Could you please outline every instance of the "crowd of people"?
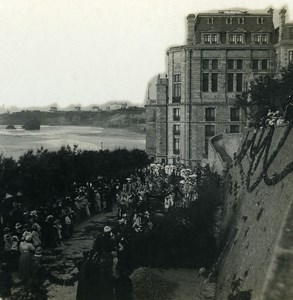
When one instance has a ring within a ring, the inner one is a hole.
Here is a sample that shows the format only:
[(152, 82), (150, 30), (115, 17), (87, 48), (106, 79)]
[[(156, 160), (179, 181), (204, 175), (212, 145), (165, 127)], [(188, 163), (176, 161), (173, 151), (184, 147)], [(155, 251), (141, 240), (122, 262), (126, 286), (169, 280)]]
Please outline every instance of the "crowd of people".
[(266, 127), (269, 126), (282, 126), (291, 121), (292, 119), (293, 121), (293, 100), (291, 100), (286, 106), (284, 111), (283, 113), (279, 110), (275, 110), (269, 109), (267, 115), (264, 119), (264, 124)]
[(101, 299), (110, 300), (131, 299), (131, 292), (132, 288), (129, 276), (132, 270), (141, 266), (151, 267), (155, 252), (154, 248), (158, 241), (153, 238), (161, 219), (171, 210), (187, 206), (198, 199), (198, 186), (203, 178), (209, 176), (210, 171), (208, 167), (203, 168), (199, 166), (194, 170), (180, 166), (152, 164), (147, 168), (139, 171), (128, 178), (117, 190), (116, 198), (118, 211), (116, 224), (110, 224), (104, 227), (103, 234), (97, 236), (90, 251), (84, 253), (84, 256), (79, 265), (79, 279), (76, 299)]
[(134, 174), (124, 180), (110, 179), (100, 177), (93, 183), (88, 182), (79, 186), (75, 185), (72, 194), (67, 197), (53, 201), (47, 205), (29, 210), (16, 200), (10, 201), (10, 205), (4, 206), (1, 222), (3, 233), (3, 246), (4, 260), (6, 264), (5, 270), (16, 271), (23, 284), (27, 285), (32, 283), (40, 274), (42, 251), (61, 245), (72, 236), (74, 224), (94, 214), (104, 211), (108, 212), (112, 211), (113, 205), (117, 203), (118, 211), (117, 224), (105, 227), (102, 235), (98, 235), (91, 250), (85, 253), (83, 258), (79, 264), (80, 273), (77, 294), (77, 299), (129, 299), (131, 292), (131, 282), (129, 278), (130, 271), (135, 267), (143, 265), (150, 266), (154, 252), (149, 237), (166, 213), (177, 208), (185, 208), (198, 199), (198, 186), (203, 178), (207, 176), (210, 168), (198, 166), (192, 170), (180, 165), (151, 164), (147, 167), (139, 170)]

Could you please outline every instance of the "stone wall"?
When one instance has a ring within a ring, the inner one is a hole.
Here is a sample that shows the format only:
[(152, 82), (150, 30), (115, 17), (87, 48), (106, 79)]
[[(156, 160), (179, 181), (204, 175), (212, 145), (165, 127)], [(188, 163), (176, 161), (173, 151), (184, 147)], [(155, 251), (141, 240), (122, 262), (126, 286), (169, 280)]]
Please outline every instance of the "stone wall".
[(209, 140), (208, 151), (208, 162), (212, 171), (215, 172), (216, 172), (221, 175), (223, 175), (223, 171), (225, 167), (225, 164), (220, 154), (216, 149), (213, 144), (216, 140), (223, 139), (223, 135), (219, 135), (214, 137)]
[(223, 144), (228, 155), (232, 158), (233, 158), (234, 154), (235, 153), (237, 152), (241, 143), (243, 136), (243, 134), (235, 134), (229, 133), (231, 134), (223, 134)]
[[(254, 139), (254, 132), (248, 132), (245, 145), (241, 146), (233, 163), (233, 167), (228, 172), (226, 186), (226, 195), (224, 203), (224, 220), (222, 226), (222, 238), (225, 242), (219, 259), (216, 265), (218, 271), (217, 294), (216, 300), (225, 300), (231, 291), (231, 285), (240, 282), (239, 291), (251, 291), (253, 300), (264, 299), (284, 300), (293, 299), (293, 237), (292, 210), (293, 156), (292, 152), (293, 136), (293, 130), (289, 131), (288, 137), (284, 135), (290, 127), (277, 127), (270, 140), (271, 129), (257, 133), (253, 149), (247, 142)], [(267, 139), (264, 144), (265, 148), (259, 147), (262, 140)]]

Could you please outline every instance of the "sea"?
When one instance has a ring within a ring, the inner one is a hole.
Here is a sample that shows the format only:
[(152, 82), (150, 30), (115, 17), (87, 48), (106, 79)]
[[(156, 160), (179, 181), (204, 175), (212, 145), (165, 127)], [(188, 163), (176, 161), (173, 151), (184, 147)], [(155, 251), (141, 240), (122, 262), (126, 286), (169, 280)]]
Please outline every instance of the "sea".
[(145, 148), (145, 134), (124, 129), (116, 128), (87, 127), (79, 126), (41, 126), (41, 130), (31, 131), (25, 130), (20, 126), (15, 126), (17, 129), (7, 130), (5, 125), (0, 125), (0, 154), (2, 154), (6, 157), (12, 157), (17, 159), (29, 150), (35, 151), (42, 147), (46, 149), (54, 151), (58, 150), (63, 146), (72, 146), (77, 145), (79, 149), (86, 150), (107, 150), (105, 149), (113, 150), (119, 148), (125, 148), (129, 150), (137, 148), (144, 150)]

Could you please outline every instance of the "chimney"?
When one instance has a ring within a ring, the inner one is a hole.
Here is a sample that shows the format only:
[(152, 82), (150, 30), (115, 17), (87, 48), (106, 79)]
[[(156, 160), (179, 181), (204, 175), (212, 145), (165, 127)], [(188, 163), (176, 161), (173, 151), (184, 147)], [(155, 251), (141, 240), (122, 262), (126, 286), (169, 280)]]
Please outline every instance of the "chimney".
[(284, 29), (285, 25), (286, 17), (286, 12), (285, 8), (282, 8), (280, 11), (279, 16), (280, 14), (280, 18), (279, 33), (279, 42), (281, 42)]
[(272, 9), (271, 7), (267, 12), (272, 15), (273, 15), (274, 11), (273, 7)]
[(193, 14), (191, 14), (187, 16), (187, 44), (190, 45), (192, 44), (195, 31), (195, 15)]

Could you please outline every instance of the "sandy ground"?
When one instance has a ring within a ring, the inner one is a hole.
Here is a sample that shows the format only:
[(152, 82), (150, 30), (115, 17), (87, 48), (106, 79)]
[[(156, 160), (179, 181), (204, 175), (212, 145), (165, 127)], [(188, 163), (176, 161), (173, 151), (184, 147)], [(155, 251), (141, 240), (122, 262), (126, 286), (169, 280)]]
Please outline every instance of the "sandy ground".
[[(74, 233), (70, 240), (64, 245), (54, 249), (53, 251), (46, 251), (44, 254), (44, 263), (48, 268), (52, 270), (52, 274), (59, 279), (69, 279), (79, 272), (78, 271), (74, 264), (82, 257), (82, 252), (91, 248), (95, 236), (103, 231), (104, 226), (113, 224), (117, 221), (116, 210), (110, 213), (102, 213), (91, 217), (75, 227)], [(199, 300), (198, 294), (199, 280), (197, 270), (191, 269), (170, 269), (166, 270), (158, 269), (152, 269), (152, 271), (161, 277), (172, 282), (176, 282), (176, 288), (173, 300)], [(75, 282), (73, 286), (65, 286), (54, 284), (47, 280), (44, 285), (48, 291), (48, 299), (61, 300), (74, 300), (76, 296), (77, 282)]]

